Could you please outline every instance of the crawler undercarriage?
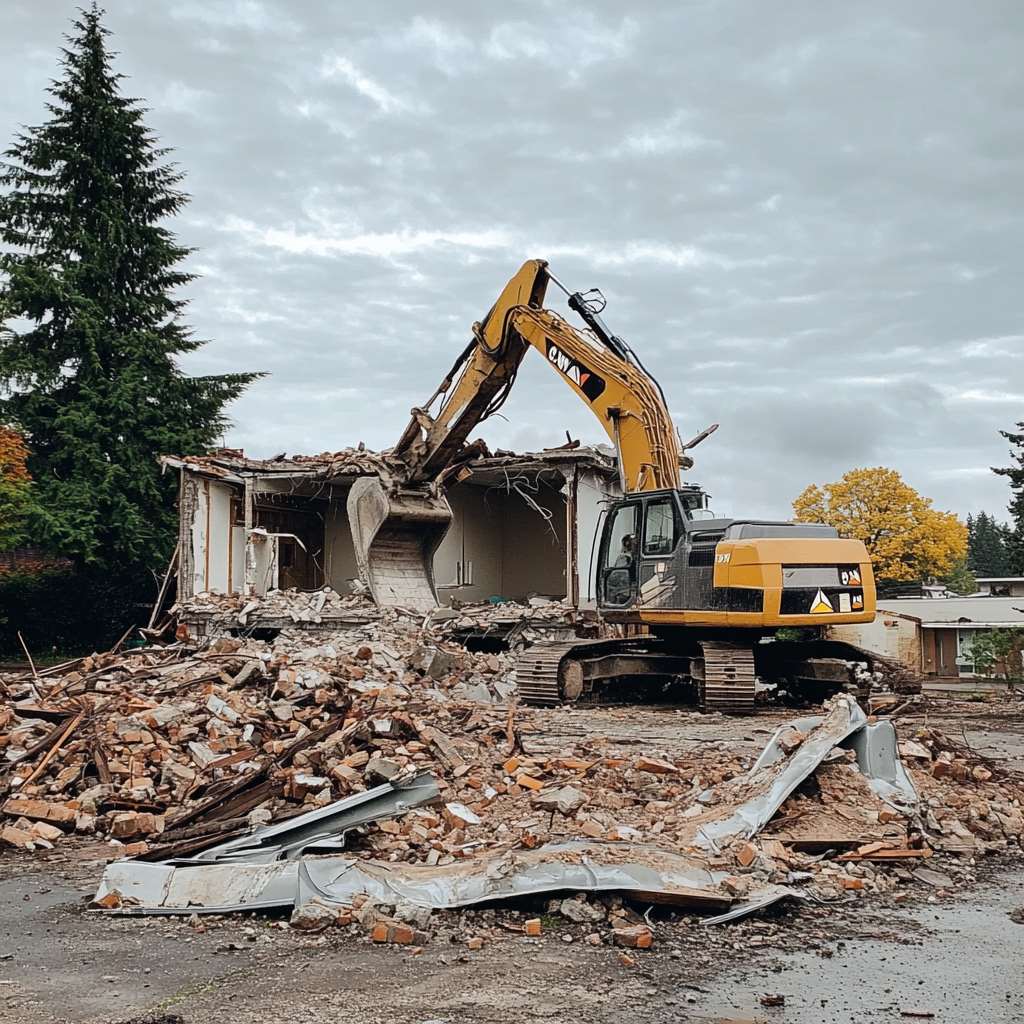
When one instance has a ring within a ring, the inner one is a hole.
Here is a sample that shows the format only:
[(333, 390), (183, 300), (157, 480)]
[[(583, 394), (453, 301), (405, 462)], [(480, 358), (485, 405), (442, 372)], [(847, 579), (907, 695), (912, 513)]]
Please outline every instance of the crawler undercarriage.
[(819, 698), (841, 690), (857, 691), (864, 697), (873, 684), (887, 684), (898, 691), (914, 688), (900, 666), (883, 657), (847, 643), (826, 640), (761, 642), (760, 636), (736, 643), (734, 630), (727, 641), (707, 634), (678, 643), (652, 636), (628, 638), (548, 641), (535, 644), (523, 652), (517, 666), (517, 686), (524, 703), (539, 705), (631, 699), (639, 687), (659, 686), (689, 691), (701, 709), (732, 714), (753, 714), (759, 692), (781, 689), (794, 696)]

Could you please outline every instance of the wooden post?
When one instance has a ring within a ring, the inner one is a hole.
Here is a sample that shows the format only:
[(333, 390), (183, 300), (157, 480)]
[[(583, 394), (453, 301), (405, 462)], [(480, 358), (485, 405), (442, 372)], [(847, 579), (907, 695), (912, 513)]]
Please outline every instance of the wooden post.
[(167, 593), (169, 582), (172, 577), (175, 567), (178, 561), (181, 547), (180, 539), (173, 552), (155, 602), (147, 625), (148, 630), (153, 629)]

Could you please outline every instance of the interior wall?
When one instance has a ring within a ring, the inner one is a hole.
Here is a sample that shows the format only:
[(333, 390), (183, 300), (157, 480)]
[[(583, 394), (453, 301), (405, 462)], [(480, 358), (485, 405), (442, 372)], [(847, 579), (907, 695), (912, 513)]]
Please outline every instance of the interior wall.
[[(448, 489), (447, 496), (455, 518), (434, 555), (433, 569), (439, 599), (443, 605), (450, 596), (463, 601), (486, 601), (490, 596), (502, 594), (502, 516), (496, 513), (494, 503), (484, 501), (484, 489), (466, 484), (454, 484)], [(465, 578), (466, 566), (472, 562), (473, 586), (456, 586), (457, 580)], [(461, 577), (458, 569), (460, 563), (464, 566)]]
[(578, 608), (596, 608), (596, 582), (599, 535), (604, 525), (604, 521), (609, 502), (619, 496), (621, 492), (616, 481), (604, 475), (580, 470), (576, 491), (576, 572), (578, 584)]
[[(550, 517), (550, 524), (518, 494), (502, 488), (466, 483), (450, 485), (447, 493), (454, 515), (452, 526), (435, 554), (434, 573), (439, 597), (443, 604), (449, 596), (464, 601), (484, 601), (493, 595), (521, 601), (531, 593), (559, 597), (566, 596), (567, 532), (565, 496), (553, 487), (542, 486), (540, 492), (531, 496)], [(455, 586), (463, 578), (471, 562), (473, 585)]]
[(500, 501), (500, 515), (503, 524), (501, 590), (502, 596), (521, 599), (531, 594), (561, 598), (567, 595), (566, 569), (567, 561), (566, 498), (561, 492), (542, 484), (539, 492), (531, 494), (531, 499), (547, 513), (547, 521), (517, 493), (496, 489), (489, 492), (488, 499)]
[(245, 530), (244, 525), (233, 525), (231, 529), (231, 592), (244, 592), (245, 574)]
[(190, 533), (192, 564), (191, 595), (195, 595), (206, 590), (206, 562), (208, 519), (210, 504), (209, 497), (208, 480), (195, 479), (193, 516)]
[(235, 563), (235, 554), (238, 550), (238, 543), (232, 521), (232, 498), (237, 492), (232, 485), (202, 478), (198, 482), (191, 534), (192, 544), (193, 580), (192, 593), (209, 592), (225, 593), (230, 591), (234, 580), (239, 578)]

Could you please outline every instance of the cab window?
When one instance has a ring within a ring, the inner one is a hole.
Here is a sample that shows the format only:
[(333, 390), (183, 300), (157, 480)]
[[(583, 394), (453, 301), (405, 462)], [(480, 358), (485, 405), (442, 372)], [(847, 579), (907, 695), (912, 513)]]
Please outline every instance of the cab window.
[(648, 556), (668, 555), (675, 549), (678, 537), (678, 524), (675, 504), (670, 497), (651, 502), (647, 504), (643, 540), (643, 555)]
[(607, 555), (609, 567), (621, 568), (631, 566), (635, 560), (636, 552), (638, 505), (631, 504), (619, 508), (615, 514), (609, 536), (609, 543)]

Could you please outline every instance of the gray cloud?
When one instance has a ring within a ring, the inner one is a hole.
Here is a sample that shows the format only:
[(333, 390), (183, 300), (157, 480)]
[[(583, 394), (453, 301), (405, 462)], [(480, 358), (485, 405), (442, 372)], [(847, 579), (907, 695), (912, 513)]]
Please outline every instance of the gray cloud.
[[(547, 256), (563, 281), (602, 288), (609, 299), (608, 320), (635, 345), (662, 382), (684, 437), (717, 420), (723, 428), (701, 448), (696, 472), (723, 510), (782, 515), (806, 483), (833, 479), (854, 465), (889, 464), (945, 509), (1004, 509), (1006, 483), (986, 470), (1006, 460), (998, 429), (1024, 417), (1021, 181), (1024, 162), (1021, 70), (1024, 14), (1014, 2), (759, 5), (737, 0), (641, 5), (525, 3), (440, 5), (424, 15), (411, 6), (333, 5), (277, 0), (182, 0), (172, 5), (110, 0), (108, 19), (128, 91), (145, 97), (153, 126), (185, 170), (193, 202), (175, 226), (202, 277), (190, 289), (192, 325), (212, 342), (187, 362), (193, 373), (255, 367), (272, 373), (235, 406), (229, 442), (259, 453), (330, 450), (359, 440), (381, 447), (395, 440), (412, 405), (424, 401), (509, 275), (525, 257)], [(0, 58), (11, 72), (0, 98), (0, 138), (43, 118), (43, 96), (73, 4), (7, 3)], [(539, 361), (528, 358), (504, 414), (480, 431), (493, 444), (525, 447), (559, 443), (565, 430), (589, 440), (603, 437), (588, 413)]]

